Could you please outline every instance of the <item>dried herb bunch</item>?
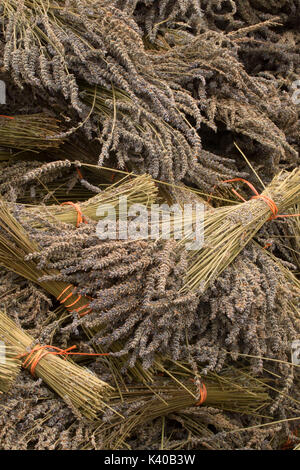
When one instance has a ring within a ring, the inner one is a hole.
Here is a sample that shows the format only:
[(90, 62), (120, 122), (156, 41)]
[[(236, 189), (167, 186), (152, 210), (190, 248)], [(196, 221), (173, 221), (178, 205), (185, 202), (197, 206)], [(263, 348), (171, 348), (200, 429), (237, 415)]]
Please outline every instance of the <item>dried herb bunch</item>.
[[(115, 399), (111, 397), (112, 408), (122, 414), (123, 418), (114, 413), (114, 417), (109, 411), (104, 415), (102, 423), (96, 428), (95, 436), (102, 435), (102, 444), (104, 448), (117, 449), (124, 446), (127, 439), (136, 428), (141, 428), (154, 419), (182, 411), (200, 403), (199, 398), (199, 387), (202, 387), (200, 379), (194, 381), (188, 369), (183, 366), (179, 366), (179, 381), (175, 382), (169, 378), (157, 379), (151, 386), (133, 385), (122, 392), (123, 401), (118, 394)], [(256, 413), (257, 409), (262, 409), (268, 405), (269, 397), (263, 382), (259, 382), (236, 369), (229, 368), (220, 374), (210, 374), (205, 379), (205, 384), (207, 395), (205, 406), (249, 414)], [(168, 369), (176, 378), (176, 370)]]
[[(133, 350), (131, 361), (133, 366), (142, 347), (144, 363), (149, 367), (158, 348), (165, 351), (171, 350), (178, 355), (177, 346), (178, 334), (183, 335), (192, 318), (192, 314), (182, 315), (186, 310), (195, 311), (197, 295), (193, 294), (177, 295), (182, 286), (186, 264), (185, 253), (179, 252), (175, 241), (121, 240), (102, 241), (97, 234), (95, 223), (83, 224), (78, 228), (65, 224), (52, 223), (36, 216), (37, 225), (43, 225), (44, 229), (33, 229), (31, 224), (22, 226), (9, 211), (7, 206), (2, 200), (0, 222), (0, 265), (39, 285), (62, 302), (69, 310), (75, 312), (74, 320), (69, 327), (70, 333), (81, 324), (90, 329), (94, 329), (92, 343), (108, 346), (122, 338), (127, 340), (127, 346), (117, 353), (123, 355), (129, 350)], [(170, 327), (166, 333), (163, 318), (170, 320)], [(174, 321), (173, 307), (177, 313), (177, 320)], [(131, 333), (135, 331), (135, 337), (132, 342)]]
[(267, 221), (278, 218), (300, 201), (300, 171), (296, 169), (292, 172), (280, 172), (260, 195), (257, 191), (248, 202), (242, 198), (244, 202), (235, 205), (220, 207), (206, 211), (204, 215), (204, 244), (202, 249), (197, 251), (191, 251), (189, 262), (189, 267), (185, 284), (184, 291), (194, 290), (199, 288), (206, 289), (210, 284), (235, 258), (264, 225)]
[[(139, 204), (149, 208), (156, 202), (158, 190), (149, 174), (136, 177), (132, 177), (128, 175), (115, 183), (110, 185), (104, 190), (88, 184), (88, 181), (84, 181), (88, 186), (98, 192), (98, 194), (80, 204), (71, 205), (24, 205), (18, 204), (17, 211), (21, 220), (30, 223), (34, 226), (34, 219), (43, 226), (42, 221), (44, 217), (54, 223), (57, 221), (74, 225), (78, 225), (78, 216), (82, 214), (81, 218), (86, 222), (91, 219), (96, 221), (105, 216), (105, 208), (113, 208), (116, 214), (116, 218), (126, 214), (121, 212), (124, 205), (119, 205), (122, 197), (126, 202), (126, 210), (135, 204)], [(41, 167), (23, 176), (23, 180), (27, 183), (27, 180), (36, 179), (36, 177), (41, 171)]]
[[(169, 181), (177, 181), (185, 177), (207, 191), (221, 176), (228, 177), (238, 173), (231, 160), (224, 158), (224, 151), (232, 157), (233, 138), (237, 135), (242, 147), (253, 147), (253, 154), (258, 152), (263, 155), (263, 164), (271, 174), (282, 159), (294, 163), (298, 160), (297, 145), (297, 110), (290, 102), (290, 96), (278, 93), (276, 82), (268, 77), (249, 74), (241, 63), (242, 46), (249, 43), (248, 30), (230, 32), (226, 35), (207, 26), (196, 34), (167, 30), (154, 49), (146, 50), (141, 34), (133, 18), (109, 3), (90, 4), (90, 0), (65, 2), (63, 6), (54, 2), (50, 6), (41, 0), (18, 2), (6, 0), (4, 8), (5, 38), (4, 65), (17, 82), (30, 84), (45, 97), (44, 90), (53, 92), (49, 105), (54, 107), (55, 97), (61, 92), (81, 118), (80, 128), (83, 124), (89, 138), (97, 136), (102, 146), (99, 159), (100, 166), (110, 155), (121, 168), (128, 162), (136, 169), (149, 172), (153, 176)], [(214, 132), (219, 132), (220, 139), (231, 136), (230, 150), (216, 151)], [(177, 7), (183, 12), (191, 7), (200, 18), (197, 2), (184, 2)], [(223, 8), (223, 2), (207, 7), (208, 15)], [(270, 20), (253, 29), (271, 28), (275, 21)], [(161, 15), (171, 6), (164, 2), (159, 8)], [(68, 134), (79, 127), (75, 122)], [(15, 44), (14, 36), (20, 40)], [(200, 136), (205, 140), (202, 146)], [(208, 143), (212, 138), (214, 145)]]
[[(25, 372), (20, 374), (13, 388), (9, 394), (5, 394), (0, 401), (0, 450), (52, 450), (56, 449), (67, 450), (89, 449), (104, 450), (103, 441), (107, 440), (107, 436), (100, 433), (95, 434), (95, 424), (87, 422), (79, 416), (73, 413), (71, 408), (61, 399), (56, 397), (43, 383), (40, 379), (34, 381)], [(256, 430), (241, 430), (244, 426), (241, 415), (231, 415), (211, 407), (197, 407), (193, 406), (182, 411), (168, 415), (164, 418), (158, 418), (143, 425), (142, 429), (133, 429), (130, 437), (126, 441), (123, 448), (140, 450), (159, 449), (163, 446), (163, 450), (195, 449), (237, 449), (246, 447), (253, 448), (271, 449), (275, 439), (273, 426), (263, 428), (265, 433), (255, 433), (256, 439), (252, 438)], [(245, 424), (248, 426), (260, 422), (259, 418), (250, 416)], [(280, 436), (282, 443), (287, 435), (281, 432)], [(162, 435), (164, 422), (164, 431)]]
[(284, 23), (290, 22), (294, 25), (299, 17), (300, 9), (299, 0), (276, 0), (267, 2), (266, 0), (183, 0), (177, 1), (173, 0), (114, 0), (115, 5), (129, 14), (133, 16), (146, 36), (152, 41), (156, 38), (159, 33), (163, 33), (166, 28), (185, 28), (196, 32), (201, 28), (206, 28), (228, 31), (246, 26), (252, 26), (267, 19), (277, 17)]
[[(199, 131), (206, 150), (226, 156), (237, 155), (234, 148), (234, 139), (244, 149), (259, 168), (268, 176), (278, 170), (279, 162), (294, 163), (299, 162), (299, 120), (297, 106), (292, 100), (292, 83), (299, 78), (299, 34), (295, 26), (299, 15), (299, 2), (287, 1), (279, 9), (276, 1), (272, 9), (272, 14), (266, 13), (269, 5), (262, 1), (262, 10), (256, 3), (237, 1), (228, 1), (204, 0), (196, 3), (202, 10), (202, 17), (197, 15), (198, 29), (184, 28), (190, 24), (187, 18), (182, 22), (171, 24), (167, 20), (172, 18), (172, 11), (192, 11), (194, 2), (149, 2), (145, 5), (140, 2), (116, 2), (131, 12), (136, 8), (133, 14), (145, 35), (154, 41), (151, 47), (151, 53), (157, 58), (156, 65), (161, 76), (184, 83), (184, 88), (192, 91), (194, 97), (199, 97), (202, 114), (210, 117), (209, 122), (215, 126), (220, 147), (213, 132), (208, 133), (203, 124)], [(159, 12), (160, 21), (153, 11)], [(229, 67), (225, 66), (229, 57)], [(247, 89), (252, 84), (252, 90)], [(239, 162), (240, 169), (243, 162)], [(253, 88), (257, 87), (253, 94)]]
[[(55, 203), (62, 198), (61, 192), (63, 192), (64, 200), (70, 200), (72, 197), (72, 188), (78, 181), (78, 177), (75, 171), (75, 168), (71, 168), (71, 164), (69, 160), (62, 160), (53, 162), (45, 163), (36, 159), (38, 155), (35, 155), (34, 159), (30, 158), (23, 161), (16, 158), (7, 162), (1, 162), (0, 167), (0, 194), (6, 201), (35, 202), (46, 202), (52, 199)], [(89, 196), (93, 193), (84, 191), (84, 196)]]
[[(98, 134), (102, 147), (99, 159), (99, 165), (112, 154), (122, 168), (128, 160), (154, 176), (169, 181), (179, 180), (187, 176), (199, 186), (207, 189), (223, 175), (228, 177), (233, 174), (233, 163), (211, 152), (202, 149), (201, 140), (197, 132), (202, 123), (209, 122), (204, 111), (208, 105), (206, 97), (206, 80), (214, 82), (212, 75), (218, 81), (223, 79), (234, 83), (231, 96), (235, 96), (244, 85), (248, 101), (255, 93), (259, 97), (265, 89), (248, 76), (239, 65), (236, 48), (222, 37), (201, 36), (191, 50), (198, 50), (192, 63), (189, 55), (188, 42), (169, 54), (163, 50), (156, 56), (146, 51), (136, 24), (122, 12), (114, 7), (92, 6), (87, 2), (66, 2), (65, 7), (45, 4), (41, 1), (18, 3), (11, 0), (5, 3), (4, 12), (6, 26), (4, 59), (4, 65), (17, 80), (32, 84), (37, 90), (61, 92), (83, 119), (84, 126), (90, 137)], [(220, 68), (214, 65), (216, 40), (223, 45), (224, 64), (220, 59)], [(29, 73), (15, 64), (21, 61), (33, 63)], [(182, 77), (172, 74), (171, 70), (176, 70), (179, 65)], [(39, 61), (47, 62), (47, 73)], [(232, 68), (237, 71), (232, 82)], [(195, 94), (192, 86), (195, 80), (197, 84)], [(15, 48), (14, 36), (19, 39)], [(81, 78), (85, 80), (85, 84), (80, 83)], [(90, 134), (91, 129), (97, 134)]]
[(42, 333), (48, 323), (58, 318), (50, 309), (53, 303), (50, 295), (37, 285), (12, 272), (1, 267), (0, 276), (0, 303), (1, 309), (7, 313), (21, 328), (25, 328), (28, 333), (35, 337), (39, 337)]
[(36, 344), (34, 338), (21, 329), (5, 314), (0, 312), (0, 337), (4, 342), (18, 350), (18, 357), (26, 356), (23, 360), (23, 367), (30, 367), (32, 374), (43, 379), (57, 394), (65, 400), (71, 402), (74, 408), (78, 408), (83, 415), (90, 419), (94, 419), (98, 417), (99, 413), (103, 411), (106, 405), (103, 400), (113, 390), (111, 386), (97, 377), (89, 371), (67, 360), (64, 360), (57, 355), (57, 350), (51, 346), (45, 347)]
[(0, 265), (33, 282), (37, 283), (48, 292), (68, 308), (77, 311), (79, 316), (83, 316), (90, 312), (90, 298), (78, 294), (74, 285), (60, 281), (46, 281), (47, 278), (54, 276), (59, 277), (59, 273), (58, 269), (50, 271), (37, 264), (35, 260), (39, 255), (39, 246), (35, 241), (31, 240), (21, 224), (13, 217), (4, 201), (0, 201)]
[(203, 15), (201, 8), (203, 2), (198, 0), (162, 0), (115, 0), (114, 2), (118, 8), (134, 16), (135, 20), (150, 40), (153, 41), (159, 32), (167, 27), (183, 26), (186, 28), (190, 27), (195, 29), (204, 24)]
[[(131, 449), (150, 450), (154, 449), (161, 450), (179, 450), (183, 449), (188, 450), (242, 450), (249, 449), (271, 450), (279, 448), (277, 436), (281, 430), (280, 425), (276, 424), (256, 429), (255, 426), (262, 420), (257, 416), (246, 423), (237, 415), (222, 412), (216, 408), (210, 407), (192, 407), (177, 413), (173, 413), (168, 416), (162, 418), (158, 418), (150, 423), (144, 425), (142, 429), (135, 430), (122, 448), (127, 449), (129, 444)], [(254, 429), (250, 426), (254, 425)]]
[(59, 132), (58, 120), (56, 118), (42, 114), (34, 114), (32, 115), (22, 115), (7, 117), (0, 117), (0, 147), (6, 147), (23, 150), (34, 149), (41, 150), (53, 147), (58, 147), (64, 140), (56, 137)]
[[(251, 362), (254, 373), (262, 373), (262, 362), (260, 358), (264, 356), (285, 361), (289, 360), (290, 344), (299, 334), (298, 304), (299, 287), (291, 273), (288, 277), (284, 270), (263, 250), (252, 243), (247, 246), (234, 261), (207, 289), (205, 294), (198, 292), (186, 294), (181, 293), (187, 268), (187, 252), (178, 249), (178, 243), (171, 240), (166, 242), (99, 240), (92, 222), (75, 230), (66, 225), (49, 224), (47, 232), (29, 228), (32, 239), (39, 243), (39, 249), (28, 255), (28, 260), (34, 260), (37, 272), (36, 280), (43, 286), (56, 282), (76, 285), (78, 293), (92, 299), (89, 306), (93, 311), (79, 319), (77, 313), (63, 329), (64, 335), (76, 333), (79, 326), (89, 330), (90, 344), (102, 348), (120, 358), (120, 364), (132, 367), (141, 359), (146, 369), (157, 361), (156, 353), (169, 354), (175, 359), (194, 358), (203, 365), (203, 371), (221, 369), (226, 358), (226, 349), (236, 358), (240, 353), (256, 356)], [(10, 270), (7, 253), (2, 262)], [(29, 276), (23, 268), (23, 276)]]
[[(180, 155), (185, 152), (189, 161), (193, 162), (200, 149), (200, 140), (195, 130), (187, 121), (181, 106), (191, 110), (189, 114), (197, 120), (200, 114), (196, 106), (190, 106), (192, 100), (189, 93), (179, 93), (176, 101), (177, 89), (173, 89), (157, 75), (150, 59), (145, 51), (136, 23), (127, 15), (114, 7), (98, 2), (70, 0), (63, 4), (56, 2), (49, 4), (41, 0), (18, 2), (10, 0), (3, 3), (3, 11), (5, 26), (4, 66), (20, 86), (24, 82), (30, 84), (41, 90), (62, 94), (86, 122), (86, 130), (91, 129), (86, 114), (90, 115), (89, 109), (79, 99), (78, 79), (83, 78), (91, 85), (100, 85), (112, 91), (112, 85), (128, 94), (134, 104), (134, 114), (138, 116), (150, 115), (152, 109), (157, 121), (155, 129), (152, 128), (153, 116), (146, 130), (145, 142), (152, 139), (153, 145), (147, 146), (148, 154), (148, 165), (155, 157), (154, 144), (162, 140), (165, 144), (160, 143), (161, 173), (166, 178), (173, 177), (173, 161), (176, 157), (181, 168)], [(105, 140), (99, 161), (101, 165), (114, 138), (115, 145), (122, 131), (124, 141), (131, 143), (131, 148), (140, 151), (141, 139), (132, 133), (129, 120), (125, 124), (110, 117), (104, 122), (101, 134)], [(129, 150), (124, 148), (123, 155)], [(160, 137), (157, 129), (163, 133)]]

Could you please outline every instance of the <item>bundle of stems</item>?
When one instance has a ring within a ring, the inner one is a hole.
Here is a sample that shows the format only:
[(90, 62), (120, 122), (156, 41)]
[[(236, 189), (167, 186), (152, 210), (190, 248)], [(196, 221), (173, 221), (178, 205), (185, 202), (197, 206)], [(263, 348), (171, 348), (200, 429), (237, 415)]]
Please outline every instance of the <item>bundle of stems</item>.
[[(95, 196), (80, 204), (80, 210), (84, 216), (93, 220), (97, 221), (104, 216), (104, 211), (105, 207), (109, 207), (115, 210), (116, 217), (126, 216), (126, 209), (135, 204), (139, 204), (149, 208), (156, 200), (158, 190), (151, 176), (145, 174), (131, 179), (129, 174), (116, 183), (109, 186), (104, 190), (100, 192)], [(77, 213), (71, 205), (51, 205), (46, 207), (43, 205), (23, 205), (18, 204), (21, 219), (30, 223), (32, 215), (37, 215), (41, 218), (49, 217), (57, 221), (77, 225)], [(126, 206), (121, 203), (121, 197), (126, 202)], [(102, 208), (101, 214), (97, 211)], [(32, 219), (32, 225), (36, 222)]]
[(50, 346), (37, 346), (34, 338), (21, 329), (4, 313), (0, 311), (0, 339), (7, 344), (12, 346), (17, 352), (17, 358), (23, 358), (23, 368), (30, 367), (32, 374), (40, 378), (54, 391), (69, 404), (74, 407), (82, 414), (89, 419), (96, 419), (99, 415), (107, 406), (103, 400), (107, 398), (113, 389), (110, 385), (100, 379), (86, 368), (84, 368), (66, 359), (66, 354), (62, 359), (57, 352), (57, 349)]
[[(110, 395), (110, 405), (118, 410), (124, 401), (128, 409), (133, 406), (132, 411), (124, 419), (115, 414), (107, 425), (104, 421), (95, 432), (105, 436), (104, 441), (104, 448), (117, 449), (124, 444), (126, 440), (134, 430), (157, 418), (180, 412), (190, 407), (203, 405), (243, 414), (257, 414), (268, 405), (270, 398), (267, 392), (267, 388), (262, 380), (258, 380), (250, 375), (246, 368), (239, 368), (228, 367), (219, 374), (209, 373), (202, 382), (199, 377), (195, 379), (188, 367), (182, 363), (177, 363), (177, 371), (164, 369), (171, 377), (161, 377), (151, 384), (130, 385), (126, 390), (122, 390), (122, 401), (117, 393)], [(203, 387), (204, 382), (207, 395), (205, 400), (199, 400), (200, 391)]]
[(14, 347), (7, 345), (3, 342), (0, 341), (0, 392), (8, 392), (13, 383), (15, 382), (16, 378), (19, 373), (21, 366), (21, 362), (18, 358), (17, 349)]
[[(91, 310), (89, 306), (91, 299), (77, 294), (76, 290), (73, 286), (62, 281), (42, 281), (41, 278), (48, 275), (58, 274), (59, 271), (52, 269), (39, 269), (35, 260), (30, 258), (26, 258), (27, 255), (40, 252), (40, 248), (37, 243), (30, 239), (22, 226), (13, 216), (9, 211), (8, 204), (0, 199), (0, 265), (13, 272), (39, 285), (59, 300), (67, 310), (76, 312), (81, 317), (89, 313)], [(131, 369), (130, 373), (134, 379), (146, 381), (151, 380), (151, 375), (149, 371), (145, 371), (140, 363)], [(120, 369), (120, 359), (112, 357), (108, 364), (116, 374), (116, 385), (121, 377), (119, 373)], [(114, 352), (121, 350), (121, 346), (115, 342), (109, 349)], [(85, 333), (88, 337), (92, 336), (92, 332), (88, 329), (84, 328)], [(96, 348), (97, 352), (102, 353), (107, 352), (100, 348)], [(126, 357), (123, 361), (126, 362)]]
[(29, 254), (36, 253), (40, 251), (39, 245), (28, 237), (28, 235), (22, 226), (13, 216), (9, 210), (8, 205), (2, 200), (0, 200), (0, 265), (13, 272), (39, 285), (59, 300), (69, 310), (78, 312), (78, 316), (83, 316), (91, 311), (89, 305), (91, 299), (77, 294), (74, 286), (62, 281), (42, 281), (41, 278), (50, 274), (58, 274), (60, 271), (45, 269), (38, 269), (36, 261), (29, 259), (25, 259)]
[[(278, 174), (260, 195), (257, 194), (247, 202), (244, 198), (242, 203), (205, 210), (203, 223), (204, 235), (204, 243), (201, 249), (189, 251), (189, 266), (183, 291), (195, 290), (199, 288), (205, 290), (237, 256), (267, 221), (285, 216), (289, 209), (300, 202), (300, 170), (296, 169), (290, 173), (283, 171)], [(191, 235), (189, 234), (179, 242), (182, 246)]]
[(0, 117), (0, 146), (5, 147), (23, 150), (43, 150), (53, 147), (57, 148), (64, 140), (57, 135), (60, 133), (59, 121), (55, 118), (42, 113), (37, 114), (27, 115), (18, 115), (10, 117)]

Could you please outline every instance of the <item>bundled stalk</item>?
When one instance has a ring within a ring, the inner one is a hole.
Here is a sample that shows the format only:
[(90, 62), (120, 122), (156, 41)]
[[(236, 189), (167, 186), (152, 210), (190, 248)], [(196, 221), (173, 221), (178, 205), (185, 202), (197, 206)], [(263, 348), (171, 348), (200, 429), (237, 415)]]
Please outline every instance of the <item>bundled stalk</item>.
[(0, 396), (2, 392), (8, 392), (10, 388), (15, 381), (17, 376), (19, 373), (21, 366), (21, 362), (19, 358), (18, 360), (17, 353), (17, 348), (9, 346), (4, 343), (0, 342)]
[(77, 294), (74, 286), (65, 282), (55, 281), (41, 281), (42, 277), (60, 273), (59, 271), (43, 269), (39, 269), (35, 261), (25, 257), (33, 253), (38, 253), (40, 249), (37, 243), (29, 238), (26, 232), (20, 223), (13, 217), (4, 201), (0, 201), (0, 265), (39, 285), (59, 300), (67, 309), (77, 312), (79, 316), (83, 316), (91, 311), (89, 305), (91, 299)]
[(199, 376), (195, 380), (191, 371), (183, 364), (177, 363), (178, 367), (177, 371), (162, 369), (171, 377), (161, 377), (150, 385), (132, 385), (122, 392), (122, 401), (117, 393), (110, 396), (110, 405), (125, 416), (121, 419), (116, 413), (112, 416), (108, 424), (104, 421), (95, 432), (104, 436), (103, 444), (104, 448), (119, 449), (134, 430), (158, 418), (182, 411), (193, 406), (208, 406), (244, 414), (258, 414), (270, 401), (266, 385), (253, 377), (245, 370), (228, 367), (220, 374), (209, 373), (205, 378), (203, 383)]
[[(98, 211), (101, 207), (101, 214), (106, 207), (113, 208), (117, 217), (125, 215), (122, 211), (135, 204), (139, 204), (150, 207), (156, 200), (158, 190), (152, 178), (148, 175), (143, 175), (130, 179), (130, 174), (120, 181), (110, 186), (105, 190), (101, 191), (95, 196), (80, 204), (80, 207), (75, 205), (51, 205), (46, 207), (41, 205), (18, 205), (18, 209), (22, 220), (27, 221), (35, 226), (35, 221), (32, 216), (38, 216), (41, 224), (43, 218), (48, 217), (57, 221), (74, 225), (78, 225), (78, 216), (81, 212), (84, 217), (97, 221), (102, 217)], [(120, 204), (121, 198), (126, 201), (126, 205)]]
[(45, 115), (47, 114), (39, 113), (41, 114), (21, 115), (10, 117), (0, 117), (0, 146), (5, 147), (23, 150), (32, 150), (30, 149), (44, 150), (53, 147), (57, 148), (64, 140), (58, 136), (60, 129), (58, 124), (59, 122), (56, 118)]
[[(87, 370), (67, 360), (63, 360), (67, 357), (66, 351), (57, 352), (58, 348), (54, 348), (50, 346), (38, 346), (33, 338), (20, 328), (4, 313), (0, 311), (0, 339), (15, 349), (18, 355), (15, 357), (24, 358), (23, 367), (27, 368), (29, 367), (32, 374), (43, 379), (47, 385), (69, 404), (77, 409), (85, 416), (90, 419), (96, 419), (99, 413), (103, 411), (106, 406), (103, 399), (108, 397), (112, 390), (112, 387)], [(62, 355), (64, 359), (58, 356)]]
[[(60, 271), (52, 268), (40, 268), (37, 260), (42, 252), (39, 246), (35, 241), (30, 239), (26, 231), (22, 226), (12, 215), (9, 211), (8, 206), (4, 201), (0, 201), (0, 265), (13, 272), (37, 284), (51, 294), (62, 303), (67, 310), (76, 313), (76, 321), (82, 321), (77, 319), (89, 314), (92, 310), (90, 306), (92, 298), (84, 295), (78, 295), (74, 286), (64, 281), (50, 280), (45, 281), (45, 276), (49, 279), (60, 277)], [(142, 368), (140, 364), (132, 368), (132, 375), (136, 378), (143, 380), (148, 380), (150, 374)], [(123, 347), (114, 340), (114, 344), (110, 345), (110, 351), (117, 352)], [(88, 336), (95, 336), (95, 331), (89, 328), (83, 328)], [(99, 315), (99, 323), (103, 324), (102, 315)], [(119, 369), (120, 365), (119, 360), (114, 359), (117, 361), (116, 368)], [(104, 352), (101, 347), (98, 352)], [(99, 332), (99, 327), (96, 331)]]
[[(257, 194), (250, 200), (235, 205), (220, 207), (206, 211), (204, 217), (204, 244), (201, 250), (190, 251), (189, 259), (190, 263), (183, 291), (195, 290), (199, 288), (206, 289), (237, 256), (267, 221), (276, 219), (285, 214), (289, 209), (300, 201), (300, 169), (295, 169), (292, 173), (280, 172), (264, 190), (261, 195)], [(181, 243), (186, 242), (182, 239)]]

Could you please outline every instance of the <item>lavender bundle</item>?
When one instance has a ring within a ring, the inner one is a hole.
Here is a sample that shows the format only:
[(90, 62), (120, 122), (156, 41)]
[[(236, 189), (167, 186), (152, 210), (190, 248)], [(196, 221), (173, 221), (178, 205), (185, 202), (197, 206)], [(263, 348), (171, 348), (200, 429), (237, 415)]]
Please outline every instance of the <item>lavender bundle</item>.
[[(96, 419), (106, 406), (103, 400), (108, 397), (112, 390), (111, 386), (101, 380), (87, 369), (79, 366), (67, 360), (63, 360), (57, 353), (57, 348), (41, 346), (37, 345), (34, 339), (23, 330), (18, 327), (6, 314), (0, 312), (0, 339), (13, 348), (18, 352), (18, 358), (23, 357), (23, 368), (29, 367), (32, 374), (42, 378), (48, 386), (54, 390), (58, 395), (77, 409), (89, 419)], [(64, 350), (60, 350), (60, 355), (66, 358), (66, 353), (64, 356)]]
[[(102, 214), (105, 207), (113, 208), (118, 219), (122, 214), (122, 208), (125, 206), (120, 205), (121, 198), (126, 198), (126, 209), (135, 204), (139, 204), (149, 208), (156, 201), (158, 190), (152, 178), (148, 175), (143, 175), (136, 177), (131, 177), (130, 173), (120, 181), (107, 187), (105, 190), (98, 189), (98, 194), (80, 204), (66, 205), (50, 205), (46, 206), (38, 205), (24, 205), (18, 204), (17, 209), (20, 219), (34, 226), (42, 224), (43, 217), (50, 220), (74, 225), (78, 225), (78, 215), (83, 214), (84, 218), (97, 221), (103, 216), (100, 216), (98, 210), (102, 208)], [(40, 169), (31, 171), (25, 178), (31, 179), (35, 179), (35, 174), (39, 173)]]
[(291, 172), (280, 172), (260, 195), (256, 195), (248, 201), (234, 205), (221, 207), (206, 211), (204, 218), (204, 245), (202, 249), (190, 252), (189, 260), (190, 264), (183, 289), (184, 292), (200, 289), (205, 290), (237, 256), (254, 237), (267, 221), (279, 217), (300, 201), (300, 170), (296, 169)]
[(118, 394), (111, 394), (109, 402), (113, 410), (122, 414), (123, 418), (109, 410), (105, 413), (102, 423), (95, 429), (95, 436), (102, 436), (102, 444), (105, 449), (117, 449), (122, 448), (126, 441), (135, 430), (143, 428), (149, 423), (160, 417), (173, 416), (178, 413), (188, 411), (196, 407), (200, 407), (205, 409), (210, 407), (242, 414), (257, 416), (266, 408), (270, 401), (266, 384), (252, 376), (244, 369), (225, 367), (220, 374), (211, 373), (202, 381), (199, 376), (194, 379), (190, 369), (183, 364), (178, 364), (177, 368), (162, 369), (173, 378), (166, 377), (156, 378), (153, 383), (144, 385), (140, 384), (130, 385), (126, 390), (122, 390), (122, 401)]
[(53, 147), (57, 147), (63, 142), (63, 138), (57, 136), (60, 131), (58, 119), (44, 114), (34, 114), (30, 115), (21, 115), (9, 117), (0, 117), (0, 147), (5, 147), (23, 150), (44, 150)]
[[(186, 175), (202, 187), (209, 189), (217, 180), (220, 173), (230, 177), (233, 173), (232, 167), (233, 163), (202, 148), (200, 137), (197, 132), (202, 122), (208, 123), (200, 110), (206, 107), (205, 91), (201, 89), (201, 97), (193, 96), (193, 92), (181, 85), (180, 80), (164, 77), (152, 56), (145, 48), (139, 27), (132, 18), (109, 2), (86, 0), (68, 0), (48, 3), (43, 0), (25, 1), (21, 3), (15, 0), (4, 0), (3, 6), (4, 40), (5, 44), (3, 61), (5, 70), (10, 73), (16, 83), (21, 87), (25, 84), (31, 87), (45, 99), (47, 92), (61, 94), (70, 105), (71, 122), (81, 120), (63, 135), (69, 135), (82, 126), (89, 138), (96, 134), (101, 146), (98, 164), (102, 165), (111, 155), (122, 169), (128, 160), (141, 171), (168, 181), (179, 181)], [(186, 69), (185, 80), (205, 81), (199, 61), (194, 74), (194, 65)], [(58, 100), (48, 100), (50, 106), (58, 106), (62, 107)], [(212, 71), (208, 70), (203, 74), (210, 76)], [(172, 61), (169, 66), (175, 69)], [(237, 59), (234, 64), (238, 67)]]
[(73, 285), (65, 282), (57, 281), (43, 282), (41, 278), (55, 273), (55, 270), (39, 269), (36, 262), (28, 255), (39, 252), (39, 248), (38, 244), (30, 239), (21, 224), (13, 217), (4, 201), (0, 201), (0, 265), (38, 284), (51, 294), (55, 296), (57, 300), (64, 304), (67, 309), (76, 311), (82, 317), (91, 311), (89, 306), (90, 302), (89, 298), (77, 294)]

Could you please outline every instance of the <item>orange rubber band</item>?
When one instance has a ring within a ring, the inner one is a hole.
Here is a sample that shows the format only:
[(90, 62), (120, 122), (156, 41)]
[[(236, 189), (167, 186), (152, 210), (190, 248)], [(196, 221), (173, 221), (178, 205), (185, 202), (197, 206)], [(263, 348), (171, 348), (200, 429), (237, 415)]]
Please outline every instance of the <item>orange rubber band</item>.
[[(283, 443), (282, 450), (287, 450), (289, 449), (294, 445), (291, 439), (290, 438), (289, 436), (287, 440), (284, 444)], [(299, 428), (292, 431), (291, 431), (294, 436), (297, 437), (298, 437), (298, 432)]]
[(9, 119), (13, 120), (15, 118), (10, 116), (4, 115), (0, 115), (0, 117)]
[[(75, 295), (73, 289), (75, 289), (75, 287), (71, 284), (69, 284), (60, 294), (57, 298), (58, 301), (62, 296), (62, 295), (68, 291), (68, 289), (72, 288), (72, 292), (67, 295), (64, 299), (60, 300), (60, 303), (63, 304), (67, 301), (66, 300)], [(82, 317), (86, 315), (91, 312), (92, 312), (92, 309), (88, 307), (90, 304), (88, 303), (76, 309), (74, 309), (79, 315), (79, 317)], [(75, 305), (77, 304), (82, 297), (82, 295), (78, 294), (78, 296), (74, 302), (64, 306), (69, 309)], [(88, 308), (89, 308), (87, 311), (80, 314), (78, 313), (87, 308)], [(91, 297), (87, 296), (90, 300), (94, 300)]]
[(204, 383), (201, 383), (199, 387), (200, 395), (199, 401), (195, 404), (195, 406), (199, 406), (201, 405), (206, 401), (207, 397), (207, 389)]
[[(199, 406), (203, 404), (206, 401), (207, 397), (207, 389), (204, 383), (202, 382), (200, 382), (199, 387), (199, 395), (200, 395), (199, 399), (195, 404), (194, 406)], [(189, 379), (193, 382), (195, 382), (195, 380), (193, 379)]]
[(273, 243), (267, 243), (263, 248), (264, 250), (272, 246)]
[(70, 288), (71, 288), (75, 287), (71, 284), (67, 286), (61, 293), (57, 298), (58, 301), (62, 295)]
[[(214, 191), (216, 187), (220, 184), (241, 181), (248, 185), (250, 189), (256, 194), (250, 198), (253, 199), (260, 199), (264, 201), (268, 206), (272, 214), (268, 220), (274, 220), (280, 218), (295, 217), (299, 217), (300, 214), (284, 214), (282, 215), (278, 214), (279, 210), (276, 204), (272, 199), (265, 195), (259, 194), (255, 187), (248, 181), (242, 178), (233, 178), (235, 179), (230, 179), (222, 181), (214, 186), (212, 192)], [(234, 189), (231, 191), (237, 196), (244, 202), (248, 202)], [(211, 199), (209, 196), (208, 203), (209, 203)]]
[(64, 303), (66, 300), (73, 296), (73, 292), (71, 292), (71, 293), (67, 295), (64, 299), (60, 301), (60, 303)]
[(79, 179), (83, 179), (83, 177), (81, 171), (78, 169), (80, 168), (76, 168), (77, 174), (78, 172)]
[(79, 295), (77, 299), (72, 303), (68, 305), (65, 305), (66, 308), (69, 308), (76, 304), (81, 298), (83, 296)]
[[(42, 358), (49, 354), (54, 355), (63, 356), (65, 360), (69, 355), (92, 356), (106, 356), (111, 353), (78, 353), (70, 352), (78, 346), (74, 345), (66, 349), (62, 349), (51, 345), (44, 345), (46, 346), (36, 345), (29, 353), (25, 353), (17, 357), (21, 359), (25, 357), (25, 359), (22, 365), (23, 369), (30, 369), (30, 373), (35, 377), (35, 370)], [(56, 351), (50, 351), (47, 349), (53, 349)]]
[(70, 205), (76, 209), (77, 213), (77, 220), (76, 227), (79, 227), (80, 224), (83, 223), (87, 224), (87, 221), (84, 216), (78, 204), (73, 203), (72, 201), (67, 201), (69, 202), (64, 202), (60, 205)]
[(80, 307), (76, 309), (77, 314), (78, 313), (82, 310), (83, 310), (88, 306), (90, 305), (88, 304), (85, 305)]

